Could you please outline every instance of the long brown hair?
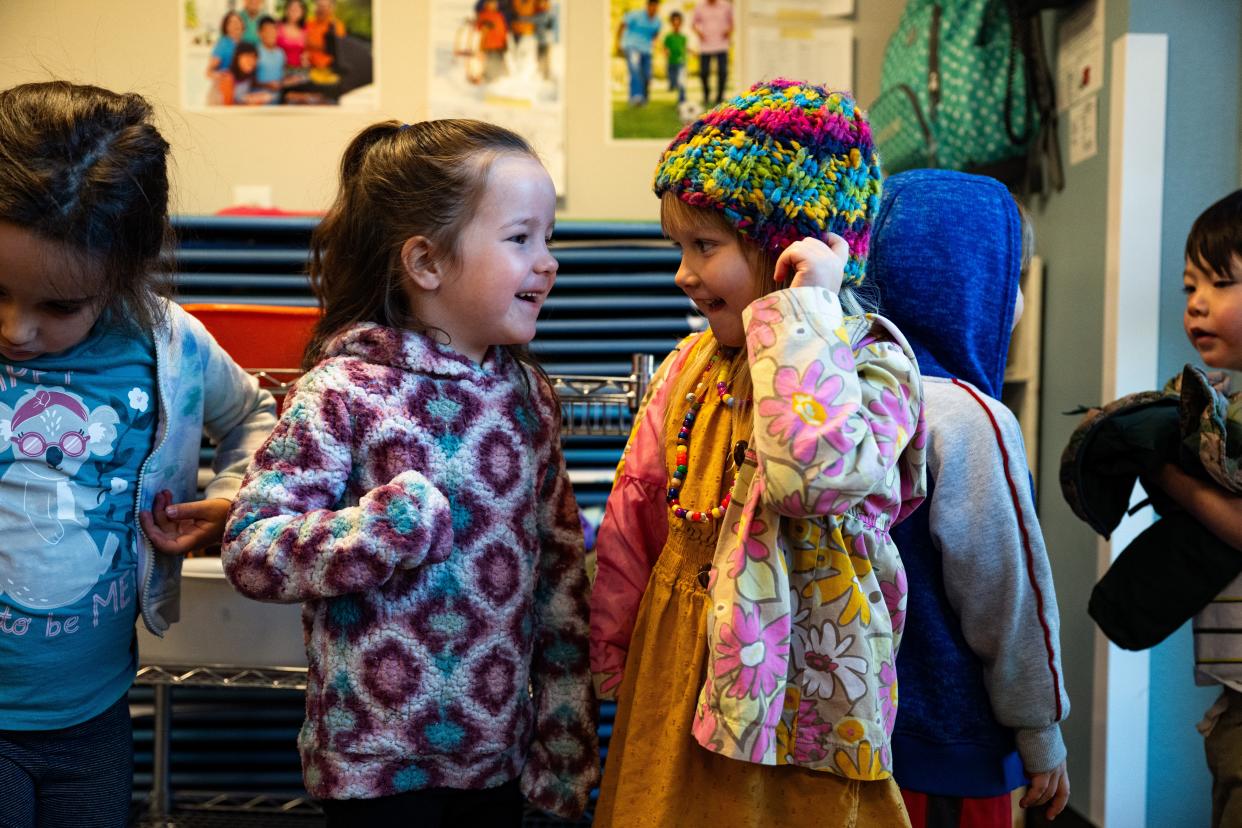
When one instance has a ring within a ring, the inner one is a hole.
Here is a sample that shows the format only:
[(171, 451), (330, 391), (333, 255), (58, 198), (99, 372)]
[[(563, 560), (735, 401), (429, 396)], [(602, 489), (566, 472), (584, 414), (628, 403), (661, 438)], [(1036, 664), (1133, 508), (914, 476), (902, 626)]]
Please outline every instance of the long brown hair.
[[(402, 286), (406, 274), (401, 255), (403, 243), (414, 235), (427, 237), (436, 260), (454, 266), (458, 260), (457, 238), (483, 197), (492, 163), (503, 154), (519, 154), (539, 160), (530, 145), (518, 134), (497, 125), (471, 119), (446, 119), (404, 124), (394, 120), (377, 123), (362, 130), (346, 148), (340, 167), (340, 189), (333, 204), (311, 237), (310, 283), (323, 311), (303, 358), (306, 370), (322, 359), (328, 339), (357, 323), (368, 322), (427, 333), (432, 329), (414, 315)], [(503, 346), (510, 356), (547, 378), (524, 346)]]

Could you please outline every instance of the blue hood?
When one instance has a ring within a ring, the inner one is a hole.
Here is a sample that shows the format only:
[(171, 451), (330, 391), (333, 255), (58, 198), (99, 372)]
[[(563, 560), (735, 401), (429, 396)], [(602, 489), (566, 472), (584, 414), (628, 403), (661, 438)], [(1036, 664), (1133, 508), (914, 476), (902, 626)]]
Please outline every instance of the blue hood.
[(914, 170), (887, 177), (878, 214), (873, 226), (867, 278), (879, 288), (881, 313), (895, 324), (909, 340), (924, 375), (967, 380), (994, 398), (1000, 399), (1021, 267), (1021, 225), (1017, 207), (1007, 189), (995, 179), (946, 170)]

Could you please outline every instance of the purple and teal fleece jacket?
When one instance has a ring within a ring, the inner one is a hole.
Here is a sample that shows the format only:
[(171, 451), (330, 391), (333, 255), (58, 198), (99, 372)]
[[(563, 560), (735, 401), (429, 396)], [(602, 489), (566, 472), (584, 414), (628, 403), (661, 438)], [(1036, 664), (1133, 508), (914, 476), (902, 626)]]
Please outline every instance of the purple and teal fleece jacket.
[(596, 717), (588, 664), (587, 584), (579, 519), (559, 444), (557, 399), (549, 387), (504, 351), (493, 347), (480, 365), (418, 333), (361, 323), (330, 341), (324, 360), (297, 382), (274, 433), (256, 454), (232, 509), (223, 546), (224, 569), (237, 590), (260, 601), (301, 602), (309, 664), (305, 721), (299, 738), (306, 788), (314, 798), (372, 798), (432, 787), (475, 789), (497, 786), (520, 775), (522, 791), (535, 806), (559, 815), (579, 815), (598, 776)]

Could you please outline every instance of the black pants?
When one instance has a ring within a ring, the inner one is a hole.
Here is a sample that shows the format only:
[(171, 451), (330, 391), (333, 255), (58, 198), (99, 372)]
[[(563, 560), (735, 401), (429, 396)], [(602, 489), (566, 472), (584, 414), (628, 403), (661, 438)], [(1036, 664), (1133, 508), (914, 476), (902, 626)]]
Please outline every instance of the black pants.
[(523, 816), (523, 799), (516, 779), (495, 788), (475, 790), (432, 788), (368, 800), (324, 800), (319, 803), (327, 816), (327, 828), (353, 828), (363, 826), (370, 828), (401, 827), (418, 828), (471, 828), (486, 826), (490, 828), (520, 828)]
[[(725, 51), (716, 53), (703, 53), (699, 55), (700, 78), (703, 86), (703, 99), (705, 107), (713, 106), (722, 102), (727, 83), (728, 75), (729, 53)], [(715, 61), (717, 86), (715, 97), (710, 92), (711, 63)]]
[(80, 724), (56, 730), (34, 731), (0, 731), (0, 824), (6, 828), (44, 827), (85, 828), (124, 828), (128, 821), (132, 782), (132, 729), (127, 696), (123, 697), (102, 713)]

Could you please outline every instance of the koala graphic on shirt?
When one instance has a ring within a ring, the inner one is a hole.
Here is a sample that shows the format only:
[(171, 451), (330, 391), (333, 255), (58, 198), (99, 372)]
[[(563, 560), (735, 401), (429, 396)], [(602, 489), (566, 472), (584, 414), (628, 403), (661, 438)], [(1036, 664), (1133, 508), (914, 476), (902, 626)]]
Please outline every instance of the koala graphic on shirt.
[(20, 397), (14, 410), (0, 402), (0, 455), (12, 450), (12, 460), (0, 479), (0, 497), (11, 506), (0, 514), (0, 590), (20, 605), (38, 610), (68, 605), (85, 595), (109, 568), (120, 542), (116, 535), (108, 533), (102, 551), (89, 531), (89, 512), (102, 504), (108, 490), (74, 481), (77, 473), (86, 460), (111, 454), (117, 437), (118, 414), (107, 404), (88, 410), (80, 397), (61, 388), (37, 387)]

